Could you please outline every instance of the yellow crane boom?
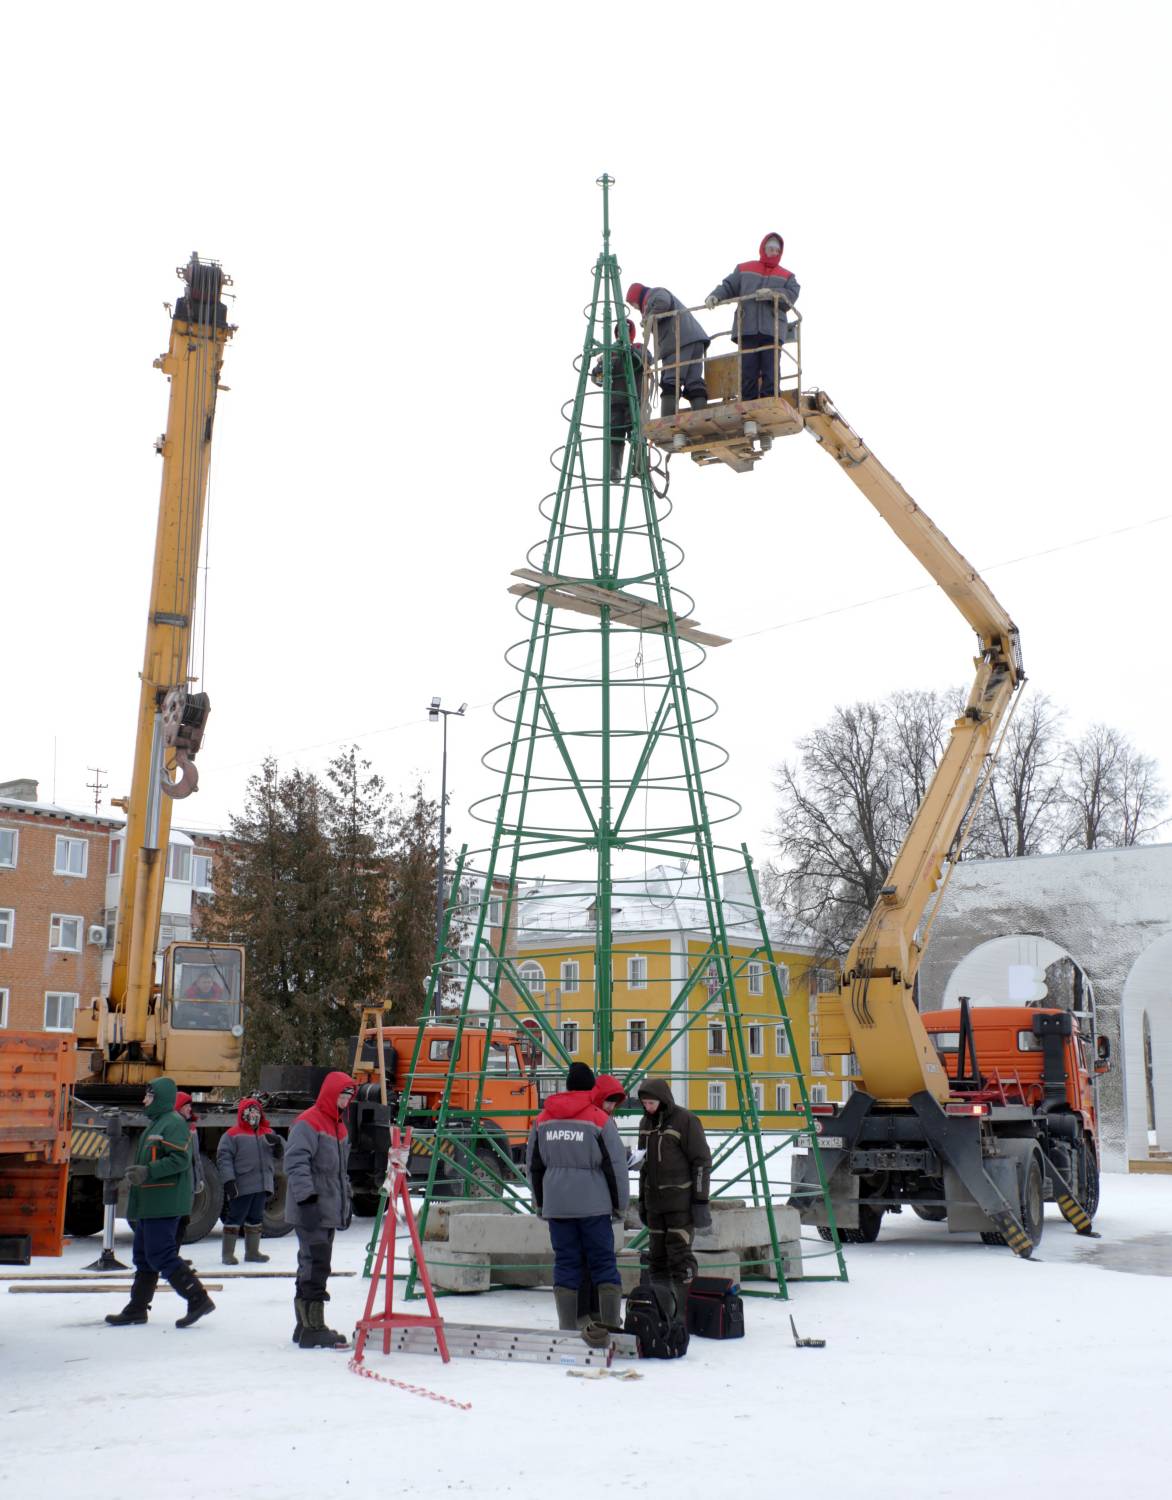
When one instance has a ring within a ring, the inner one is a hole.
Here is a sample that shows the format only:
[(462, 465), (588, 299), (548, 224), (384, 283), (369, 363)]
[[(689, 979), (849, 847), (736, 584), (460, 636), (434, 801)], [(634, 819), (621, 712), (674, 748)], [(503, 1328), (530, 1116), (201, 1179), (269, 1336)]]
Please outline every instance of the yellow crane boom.
[(839, 994), (820, 997), (818, 1025), (822, 1053), (855, 1055), (868, 1092), (882, 1103), (903, 1103), (925, 1089), (940, 1101), (948, 1096), (947, 1079), (914, 1005), (913, 986), (927, 932), (942, 893), (945, 864), (958, 856), (967, 813), (983, 776), (990, 768), (1013, 695), (1024, 679), (1018, 630), (983, 580), (842, 418), (824, 392), (813, 390), (801, 394), (801, 420), (950, 598), (977, 634), (976, 676), (963, 714), (954, 722), (948, 744), (875, 905), (844, 961)]

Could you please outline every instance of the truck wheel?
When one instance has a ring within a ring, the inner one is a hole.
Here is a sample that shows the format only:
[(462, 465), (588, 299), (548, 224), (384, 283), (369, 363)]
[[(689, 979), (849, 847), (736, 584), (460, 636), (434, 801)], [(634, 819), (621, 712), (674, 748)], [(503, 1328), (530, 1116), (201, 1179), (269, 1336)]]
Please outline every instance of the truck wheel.
[(922, 1220), (929, 1222), (943, 1222), (947, 1217), (947, 1209), (941, 1205), (913, 1203), (911, 1205), (916, 1215)]
[(859, 1208), (859, 1224), (857, 1230), (845, 1232), (852, 1235), (851, 1243), (873, 1243), (878, 1239), (885, 1210), (860, 1201)]
[(102, 1183), (98, 1178), (78, 1177), (69, 1181), (64, 1227), (65, 1235), (75, 1238), (85, 1237), (101, 1232), (104, 1222), (104, 1208), (102, 1200)]
[(206, 1236), (220, 1216), (223, 1200), (223, 1185), (213, 1158), (201, 1153), (203, 1176), (203, 1185), (195, 1195), (189, 1220), (183, 1239), (184, 1244), (195, 1243)]
[(287, 1179), (282, 1173), (276, 1173), (273, 1193), (266, 1200), (263, 1213), (262, 1238), (275, 1238), (282, 1237), (292, 1232), (293, 1227), (285, 1221), (284, 1211), (287, 1191)]
[(1094, 1219), (1099, 1204), (1100, 1190), (1099, 1168), (1093, 1144), (1088, 1138), (1084, 1138), (1080, 1155), (1080, 1193), (1082, 1205), (1088, 1217)]
[(352, 1202), (354, 1217), (372, 1218), (377, 1215), (380, 1196), (379, 1192), (354, 1192)]
[(1022, 1188), (1021, 1220), (1024, 1231), (1035, 1249), (1040, 1242), (1044, 1229), (1044, 1178), (1039, 1154), (1035, 1150), (1028, 1158)]

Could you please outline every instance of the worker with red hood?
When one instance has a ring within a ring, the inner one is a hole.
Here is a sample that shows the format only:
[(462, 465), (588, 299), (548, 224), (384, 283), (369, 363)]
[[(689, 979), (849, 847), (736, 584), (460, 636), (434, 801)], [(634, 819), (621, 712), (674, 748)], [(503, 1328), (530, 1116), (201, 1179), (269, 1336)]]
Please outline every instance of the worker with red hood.
[(236, 1264), (235, 1250), (239, 1236), (244, 1233), (246, 1262), (267, 1262), (270, 1257), (260, 1252), (265, 1201), (274, 1191), (277, 1161), (283, 1152), (284, 1143), (273, 1131), (258, 1100), (250, 1097), (240, 1100), (237, 1110), (237, 1123), (221, 1137), (216, 1154), (216, 1163), (224, 1188), (222, 1260), (226, 1264)]
[(790, 333), (786, 318), (786, 311), (796, 303), (800, 290), (796, 277), (779, 263), (785, 244), (779, 233), (771, 231), (761, 240), (758, 259), (741, 263), (717, 285), (705, 300), (706, 307), (713, 308), (720, 302), (735, 299), (752, 299), (738, 301), (732, 337), (741, 350), (741, 396), (743, 400), (774, 396), (776, 392), (776, 375), (780, 350)]
[[(579, 1329), (578, 1297), (585, 1266), (599, 1296), (600, 1324), (588, 1323), (581, 1330), (588, 1343), (606, 1344), (610, 1330), (620, 1328), (621, 1282), (615, 1254), (612, 1218), (623, 1216), (629, 1201), (629, 1180), (626, 1156), (613, 1117), (598, 1101), (598, 1081), (586, 1063), (573, 1062), (567, 1073), (566, 1092), (551, 1096), (531, 1129), (527, 1151), (527, 1165), (536, 1211), (548, 1222), (554, 1254), (554, 1290), (559, 1329)], [(615, 1078), (602, 1080), (604, 1097), (623, 1093)]]
[(707, 388), (705, 382), (703, 360), (710, 337), (683, 302), (664, 287), (648, 287), (634, 281), (625, 292), (626, 301), (640, 312), (644, 328), (654, 340), (653, 354), (659, 366), (662, 417), (675, 416), (678, 403), (678, 392), (682, 390), (692, 409), (707, 406)]
[(355, 1093), (354, 1079), (339, 1071), (330, 1071), (322, 1083), (315, 1104), (299, 1115), (290, 1131), (285, 1154), (287, 1185), (285, 1220), (296, 1229), (298, 1244), (294, 1340), (303, 1348), (340, 1348), (348, 1345), (347, 1337), (325, 1326), (323, 1305), (330, 1298), (327, 1289), (335, 1231), (349, 1227), (352, 1216), (352, 1200), (348, 1174), (349, 1144), (346, 1115)]

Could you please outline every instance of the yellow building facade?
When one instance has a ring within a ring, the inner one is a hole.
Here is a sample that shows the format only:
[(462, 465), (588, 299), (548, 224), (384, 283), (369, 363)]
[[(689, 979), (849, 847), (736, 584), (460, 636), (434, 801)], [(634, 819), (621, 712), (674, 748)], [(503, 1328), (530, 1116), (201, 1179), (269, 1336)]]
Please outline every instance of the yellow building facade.
[[(735, 1062), (737, 1047), (728, 1030), (719, 996), (713, 1001), (714, 970), (710, 984), (702, 977), (673, 1015), (673, 1006), (707, 952), (708, 941), (684, 927), (615, 932), (610, 1037), (611, 1070), (633, 1089), (644, 1076), (667, 1077), (678, 1101), (701, 1116), (707, 1126), (733, 1128), (740, 1119)], [(817, 1055), (812, 1029), (819, 993), (834, 987), (834, 972), (816, 959), (814, 948), (782, 940), (772, 946), (786, 999), (787, 1030), (764, 959), (754, 955), (758, 941), (729, 942), (734, 964), (741, 1044), (762, 1126), (767, 1130), (792, 1130), (800, 1124), (801, 1099), (794, 1063), (804, 1074), (812, 1103), (841, 1103), (850, 1089), (840, 1060)], [(596, 1029), (594, 946), (542, 938), (530, 929), (511, 955), (520, 978), (571, 1056), (597, 1067), (603, 1051)]]

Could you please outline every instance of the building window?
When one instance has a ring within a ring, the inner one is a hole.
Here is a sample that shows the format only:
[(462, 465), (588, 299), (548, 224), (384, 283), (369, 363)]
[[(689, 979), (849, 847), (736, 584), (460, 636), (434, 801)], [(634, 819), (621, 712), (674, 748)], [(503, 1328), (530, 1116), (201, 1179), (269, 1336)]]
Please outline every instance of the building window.
[(788, 967), (785, 963), (778, 961), (773, 966), (774, 971), (782, 996), (788, 996), (789, 992), (790, 977)]
[(752, 996), (761, 996), (764, 992), (764, 967), (762, 963), (757, 961), (750, 961), (747, 967), (748, 979), (748, 993)]
[(50, 939), (49, 948), (54, 951), (79, 952), (82, 946), (82, 933), (83, 917), (53, 914), (51, 918)]
[(579, 989), (580, 966), (578, 960), (566, 960), (561, 963), (561, 986), (563, 994), (577, 993)]
[(44, 1029), (50, 1031), (72, 1032), (78, 1000), (78, 993), (47, 992), (45, 996)]
[(111, 839), (109, 849), (108, 876), (117, 876), (121, 873), (123, 843), (121, 839)]
[(0, 867), (7, 868), (13, 868), (17, 865), (18, 847), (18, 830), (14, 829), (0, 828)]
[(8, 1010), (9, 992), (6, 987), (0, 990), (0, 1029), (6, 1028), (8, 1023)]
[(12, 948), (15, 919), (15, 910), (8, 908), (0, 908), (0, 948)]
[(708, 1055), (713, 1056), (725, 1055), (725, 1029), (722, 1023), (715, 1023), (708, 1026)]
[(628, 988), (632, 990), (645, 990), (647, 986), (647, 960), (645, 956), (630, 956), (628, 960)]
[(628, 1049), (633, 1053), (641, 1053), (646, 1046), (647, 1032), (645, 1019), (633, 1019), (628, 1021)]
[(776, 1084), (775, 1093), (776, 1097), (776, 1108), (779, 1113), (791, 1113), (791, 1085), (787, 1083)]
[(809, 994), (814, 997), (819, 994), (835, 992), (838, 988), (837, 976), (833, 970), (821, 968), (813, 968), (808, 971), (807, 978)]
[(775, 1028), (775, 1050), (776, 1054), (780, 1059), (789, 1056), (789, 1045), (785, 1025), (777, 1025)]
[(167, 879), (183, 883), (190, 883), (192, 876), (192, 851), (189, 845), (169, 844), (168, 855)]
[[(88, 869), (88, 840), (57, 835), (55, 843), (54, 873), (82, 877), (86, 876)], [(69, 1027), (57, 1029), (72, 1029)]]
[(519, 966), (519, 976), (530, 994), (540, 994), (545, 992), (546, 978), (541, 965), (533, 961), (526, 961)]
[(819, 1045), (816, 1021), (811, 1027), (810, 1034), (810, 1073), (823, 1073), (828, 1072), (825, 1059), (818, 1050)]
[(748, 1036), (749, 1054), (753, 1057), (760, 1057), (764, 1055), (764, 1027), (760, 1024), (750, 1024), (748, 1028)]
[(811, 1104), (824, 1104), (829, 1102), (827, 1085), (812, 1085), (809, 1092), (809, 1099)]
[(193, 888), (197, 891), (207, 893), (212, 892), (212, 879), (213, 861), (211, 856), (195, 854), (192, 861), (192, 878)]
[(489, 927), (497, 928), (501, 925), (503, 914), (503, 904), (500, 896), (495, 895), (489, 898), (488, 904), (487, 923)]
[(755, 1106), (758, 1112), (764, 1110), (764, 1085), (760, 1083), (752, 1083), (752, 1093)]
[(575, 1022), (565, 1022), (562, 1027), (561, 1031), (563, 1047), (567, 1054), (572, 1055), (578, 1051), (579, 1041), (579, 1025)]
[(726, 1098), (726, 1087), (724, 1083), (709, 1083), (707, 1089), (708, 1101), (707, 1108), (714, 1111), (724, 1110)]

